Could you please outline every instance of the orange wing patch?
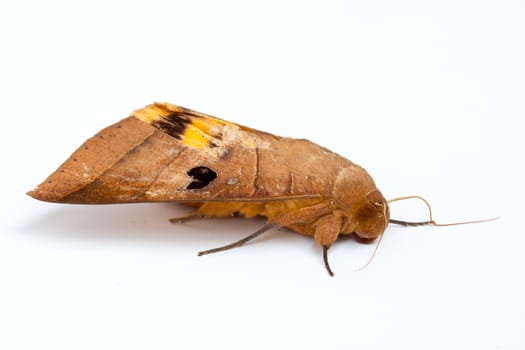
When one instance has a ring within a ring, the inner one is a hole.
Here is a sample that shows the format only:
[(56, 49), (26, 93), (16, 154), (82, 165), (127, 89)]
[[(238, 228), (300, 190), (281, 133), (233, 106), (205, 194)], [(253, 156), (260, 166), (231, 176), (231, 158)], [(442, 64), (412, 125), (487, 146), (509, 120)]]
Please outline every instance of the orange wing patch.
[(217, 118), (200, 113), (178, 106), (166, 103), (156, 103), (136, 111), (131, 115), (142, 121), (151, 125), (173, 137), (182, 141), (186, 146), (194, 148), (203, 149), (209, 147), (216, 147), (221, 144), (223, 131), (227, 127), (239, 130), (248, 130), (248, 128)]

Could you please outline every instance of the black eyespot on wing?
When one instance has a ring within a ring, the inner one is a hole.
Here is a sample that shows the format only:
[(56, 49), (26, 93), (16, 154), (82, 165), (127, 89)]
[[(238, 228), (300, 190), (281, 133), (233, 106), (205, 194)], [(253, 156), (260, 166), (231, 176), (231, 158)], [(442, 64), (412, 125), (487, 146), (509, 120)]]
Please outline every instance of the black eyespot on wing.
[(189, 189), (200, 189), (208, 186), (211, 182), (217, 178), (217, 173), (211, 169), (203, 166), (198, 166), (200, 167), (195, 167), (190, 170), (186, 173), (194, 179), (186, 188)]

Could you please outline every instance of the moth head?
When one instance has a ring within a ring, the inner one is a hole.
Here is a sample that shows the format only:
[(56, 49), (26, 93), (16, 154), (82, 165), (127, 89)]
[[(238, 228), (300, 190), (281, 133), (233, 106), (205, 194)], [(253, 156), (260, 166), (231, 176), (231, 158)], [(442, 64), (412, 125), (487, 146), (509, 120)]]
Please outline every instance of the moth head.
[(342, 169), (337, 176), (334, 186), (333, 194), (336, 206), (344, 213), (345, 222), (341, 233), (349, 234), (354, 233), (359, 237), (365, 239), (373, 239), (379, 237), (385, 230), (389, 222), (389, 208), (386, 200), (377, 188), (373, 180), (365, 170), (356, 165)]
[(353, 231), (359, 238), (368, 239), (373, 239), (379, 237), (385, 230), (389, 222), (389, 208), (387, 202), (380, 192), (376, 188), (375, 190), (366, 195), (363, 201), (353, 211), (350, 219), (354, 222), (350, 225), (356, 226)]

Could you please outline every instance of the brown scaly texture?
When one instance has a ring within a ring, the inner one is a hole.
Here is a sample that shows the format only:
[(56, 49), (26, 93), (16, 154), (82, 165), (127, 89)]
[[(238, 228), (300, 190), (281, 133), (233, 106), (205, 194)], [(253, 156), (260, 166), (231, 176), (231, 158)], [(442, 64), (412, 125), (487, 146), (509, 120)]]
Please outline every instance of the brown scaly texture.
[(340, 156), (307, 140), (286, 138), (259, 131), (170, 104), (157, 103), (136, 111), (129, 117), (101, 131), (78, 148), (73, 155), (29, 195), (40, 200), (54, 202), (92, 204), (160, 201), (199, 202), (200, 212), (206, 216), (226, 216), (236, 212), (246, 216), (264, 215), (272, 223), (313, 236), (321, 246), (330, 246), (340, 233), (347, 234), (355, 233), (363, 238), (375, 238), (383, 232), (388, 222), (388, 206), (372, 179), (363, 168)]

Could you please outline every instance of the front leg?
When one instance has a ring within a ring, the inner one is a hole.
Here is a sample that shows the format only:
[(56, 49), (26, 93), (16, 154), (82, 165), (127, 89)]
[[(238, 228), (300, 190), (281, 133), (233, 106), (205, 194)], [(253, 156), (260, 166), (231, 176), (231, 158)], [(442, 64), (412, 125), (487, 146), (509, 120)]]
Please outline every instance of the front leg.
[(268, 220), (271, 223), (277, 226), (286, 227), (291, 227), (295, 225), (306, 225), (310, 224), (320, 217), (321, 217), (333, 211), (334, 207), (330, 202), (326, 201), (309, 206), (303, 207), (299, 209), (292, 211), (280, 216), (273, 218), (269, 217)]
[(342, 219), (342, 215), (339, 211), (335, 211), (332, 213), (324, 216), (318, 219), (314, 224), (314, 238), (319, 245), (323, 248), (323, 260), (326, 268), (330, 276), (334, 276), (332, 271), (328, 262), (327, 252), (330, 247), (336, 240), (338, 236), (341, 231), (343, 221)]
[(289, 227), (297, 231), (301, 225), (300, 231), (308, 234), (312, 234), (317, 243), (323, 248), (323, 258), (325, 266), (330, 276), (334, 275), (328, 263), (327, 252), (329, 248), (337, 238), (342, 229), (343, 219), (343, 215), (340, 211), (336, 210), (330, 202), (326, 201), (291, 212), (277, 218), (270, 219), (269, 222), (279, 226)]
[(341, 231), (342, 225), (342, 214), (337, 211), (332, 213), (321, 217), (314, 223), (314, 238), (321, 247), (325, 247), (329, 248), (336, 240), (338, 236)]

